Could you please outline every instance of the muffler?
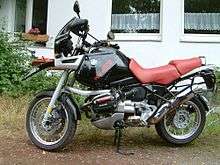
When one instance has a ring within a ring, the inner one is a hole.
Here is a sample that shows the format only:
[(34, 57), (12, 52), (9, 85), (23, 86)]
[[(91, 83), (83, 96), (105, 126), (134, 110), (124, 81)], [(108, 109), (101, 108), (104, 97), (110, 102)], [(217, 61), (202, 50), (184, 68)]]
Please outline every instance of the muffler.
[(156, 113), (153, 117), (149, 119), (149, 123), (152, 124), (156, 124), (160, 122), (166, 114), (171, 112), (173, 111), (177, 108), (182, 104), (185, 102), (186, 102), (190, 100), (194, 97), (195, 97), (195, 94), (194, 93), (190, 93), (190, 94), (184, 96), (178, 97), (174, 100), (171, 100), (168, 104), (168, 102), (164, 104), (158, 109)]

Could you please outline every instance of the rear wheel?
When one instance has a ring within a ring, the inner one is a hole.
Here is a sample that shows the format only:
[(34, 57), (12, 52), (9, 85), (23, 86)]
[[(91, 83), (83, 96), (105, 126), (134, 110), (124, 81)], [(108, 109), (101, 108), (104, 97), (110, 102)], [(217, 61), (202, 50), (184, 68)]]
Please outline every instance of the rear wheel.
[(201, 102), (198, 99), (194, 98), (193, 99), (183, 104), (172, 113), (167, 114), (155, 127), (158, 134), (160, 136), (165, 140), (170, 143), (177, 144), (184, 144), (189, 143), (198, 137), (201, 133), (204, 128), (206, 120), (206, 115), (205, 108)]
[(77, 122), (74, 118), (74, 115), (71, 110), (62, 103), (58, 102), (56, 106), (51, 113), (51, 115), (48, 120), (49, 121), (44, 122), (43, 119), (48, 106), (52, 97), (52, 92), (43, 92), (35, 98), (34, 99), (30, 104), (26, 117), (26, 127), (27, 133), (31, 141), (38, 147), (45, 150), (51, 150), (60, 149), (67, 145), (72, 139), (74, 135), (76, 130)]

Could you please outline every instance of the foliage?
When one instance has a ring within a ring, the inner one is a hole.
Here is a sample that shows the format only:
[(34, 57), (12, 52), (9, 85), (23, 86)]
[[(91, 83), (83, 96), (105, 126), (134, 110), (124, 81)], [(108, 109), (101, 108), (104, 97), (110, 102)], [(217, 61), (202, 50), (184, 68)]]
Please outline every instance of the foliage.
[(16, 40), (14, 36), (10, 36), (10, 34), (7, 34), (1, 31), (0, 36), (0, 93), (12, 91), (14, 91), (17, 86), (20, 85), (19, 79), (25, 72), (28, 67), (27, 65), (29, 60), (30, 60), (30, 56), (27, 55), (24, 50), (22, 50), (21, 46), (18, 42), (14, 41)]
[(153, 13), (160, 13), (160, 0), (123, 0), (121, 1), (117, 0), (113, 0), (112, 5), (113, 6), (112, 11), (113, 9), (113, 14), (136, 14)]
[(0, 94), (6, 94), (12, 96), (17, 96), (31, 92), (32, 93), (55, 85), (57, 81), (57, 77), (50, 77), (46, 76), (46, 72), (43, 72), (34, 77), (29, 80), (25, 81), (22, 81), (22, 79), (27, 72), (31, 69), (30, 63), (32, 59), (30, 54), (29, 54), (27, 50), (24, 49), (27, 45), (28, 44), (20, 40), (19, 35), (15, 35), (7, 34), (3, 32), (0, 32)]
[(185, 0), (185, 12), (192, 13), (219, 13), (220, 11), (220, 1), (218, 0)]
[[(7, 25), (7, 20), (6, 22), (7, 18), (3, 16), (0, 18), (0, 32), (5, 30)], [(1, 5), (1, 1), (0, 3)]]
[(217, 82), (220, 82), (220, 71), (218, 71), (217, 70), (216, 75)]
[[(136, 14), (153, 13), (159, 13), (160, 11), (160, 0), (117, 0), (113, 0), (112, 7), (113, 5), (112, 11), (113, 9), (113, 14), (131, 14), (138, 13)], [(220, 11), (220, 1), (218, 0), (185, 0), (185, 12), (192, 13), (219, 13)]]

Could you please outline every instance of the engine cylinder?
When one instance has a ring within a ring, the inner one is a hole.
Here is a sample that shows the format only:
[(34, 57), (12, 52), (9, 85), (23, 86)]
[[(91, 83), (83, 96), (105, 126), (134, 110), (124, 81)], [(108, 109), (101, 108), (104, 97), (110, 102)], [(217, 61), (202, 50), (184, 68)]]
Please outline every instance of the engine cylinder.
[(99, 113), (109, 113), (114, 111), (117, 106), (117, 105), (116, 101), (114, 97), (111, 93), (107, 93), (105, 94), (99, 95), (94, 98), (93, 101), (92, 107), (94, 112)]

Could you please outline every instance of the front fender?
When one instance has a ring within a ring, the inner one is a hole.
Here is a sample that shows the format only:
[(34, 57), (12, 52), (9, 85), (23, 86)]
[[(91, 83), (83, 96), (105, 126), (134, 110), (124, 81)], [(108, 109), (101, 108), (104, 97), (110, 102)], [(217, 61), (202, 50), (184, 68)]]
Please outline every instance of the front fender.
[(77, 104), (74, 100), (71, 95), (64, 93), (63, 93), (61, 97), (62, 101), (62, 103), (70, 109), (74, 115), (74, 119), (77, 120), (81, 120), (81, 114), (79, 108)]
[[(69, 92), (64, 91), (63, 93), (62, 91), (61, 97), (58, 99), (62, 99), (60, 101), (68, 108), (69, 108), (70, 111), (71, 109), (73, 116), (74, 114), (74, 120), (81, 120), (81, 114), (79, 108), (77, 104), (72, 97)], [(47, 89), (38, 93), (37, 95), (36, 93), (36, 97), (40, 97), (40, 96), (44, 95), (52, 97), (55, 90), (54, 88), (50, 88), (52, 89)]]

